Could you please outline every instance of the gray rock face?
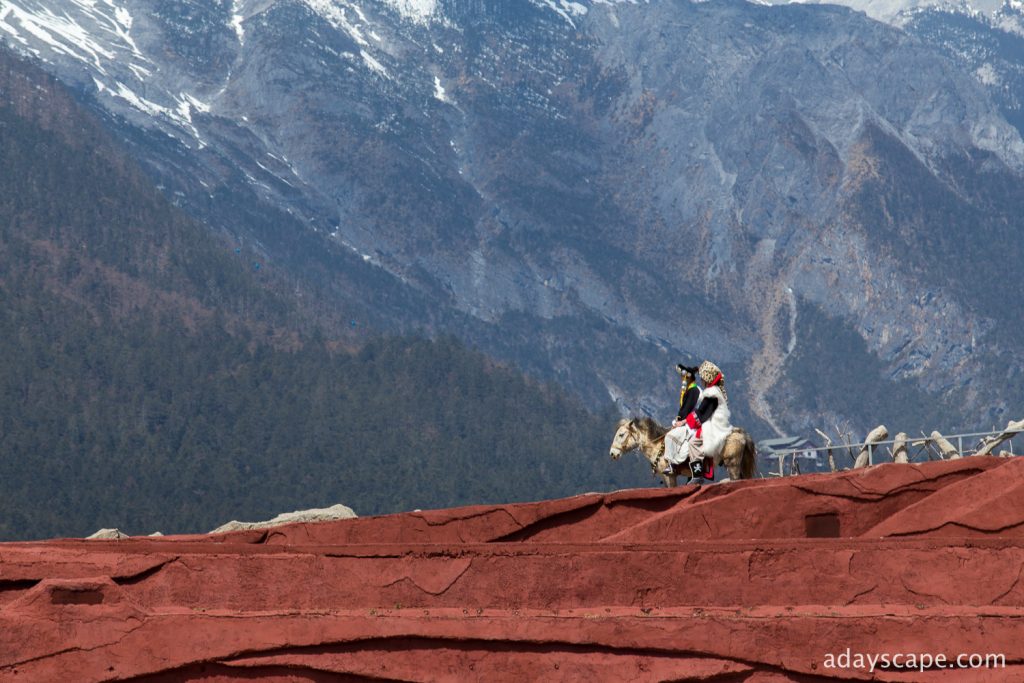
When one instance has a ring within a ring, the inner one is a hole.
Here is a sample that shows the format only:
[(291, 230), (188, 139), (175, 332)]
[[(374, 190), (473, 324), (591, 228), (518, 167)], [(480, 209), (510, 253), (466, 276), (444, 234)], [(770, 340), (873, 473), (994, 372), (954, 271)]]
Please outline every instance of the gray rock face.
[(311, 523), (342, 520), (358, 517), (353, 510), (345, 505), (338, 504), (328, 508), (299, 511), (281, 514), (270, 520), (259, 522), (247, 522), (231, 521), (213, 530), (208, 533), (215, 534), (245, 530), (270, 528), (295, 523)]
[(123, 540), (131, 537), (115, 528), (105, 528), (97, 531), (85, 539), (88, 540)]
[(12, 46), (34, 52), (104, 110), (171, 196), (215, 227), (262, 247), (268, 257), (314, 283), (325, 298), (359, 306), (372, 327), (453, 331), (539, 376), (559, 381), (593, 402), (615, 399), (626, 409), (669, 415), (674, 362), (711, 357), (726, 369), (737, 420), (788, 431), (846, 417), (866, 427), (884, 418), (898, 428), (974, 426), (1001, 419), (1009, 402), (1020, 401), (1021, 313), (1019, 260), (1024, 142), (977, 78), (922, 41), (846, 9), (826, 6), (765, 7), (736, 1), (568, 2), (441, 0), (246, 0), (179, 3), (125, 0), (118, 4), (17, 0), (3, 4), (0, 25)]

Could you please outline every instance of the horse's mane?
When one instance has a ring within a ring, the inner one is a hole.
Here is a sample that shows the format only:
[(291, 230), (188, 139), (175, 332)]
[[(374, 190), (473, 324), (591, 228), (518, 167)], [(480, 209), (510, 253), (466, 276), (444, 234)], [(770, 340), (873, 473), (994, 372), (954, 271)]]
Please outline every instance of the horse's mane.
[(650, 439), (657, 439), (663, 437), (669, 430), (664, 427), (650, 417), (645, 416), (645, 417), (635, 419), (635, 423), (637, 427), (645, 432)]

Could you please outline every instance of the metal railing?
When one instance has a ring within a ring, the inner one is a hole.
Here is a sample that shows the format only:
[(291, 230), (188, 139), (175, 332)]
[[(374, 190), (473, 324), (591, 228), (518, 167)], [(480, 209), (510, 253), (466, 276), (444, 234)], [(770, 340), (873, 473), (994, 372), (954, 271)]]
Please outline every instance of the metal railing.
[[(767, 454), (758, 454), (758, 458), (778, 460), (778, 471), (767, 473), (776, 476), (786, 476), (785, 469), (786, 457), (791, 459), (790, 474), (800, 474), (797, 458), (802, 457), (809, 452), (813, 452), (816, 461), (822, 462), (830, 451), (835, 455), (846, 453), (855, 458), (866, 447), (868, 451), (868, 465), (874, 465), (876, 448), (890, 446), (890, 455), (897, 439), (888, 439), (879, 441), (836, 444), (826, 446), (773, 450)], [(960, 457), (974, 455), (989, 438), (1004, 434), (1011, 435), (1001, 445), (1011, 455), (1015, 455), (1013, 448), (1013, 439), (1024, 431), (1004, 430), (941, 435), (945, 440), (955, 444)], [(929, 435), (923, 435), (918, 438), (907, 437), (908, 459), (911, 463), (924, 452), (928, 454), (928, 460), (944, 459), (941, 453), (933, 453), (932, 447), (937, 441)], [(971, 445), (966, 452), (964, 446), (965, 440)], [(912, 457), (910, 453), (911, 447), (917, 448)]]

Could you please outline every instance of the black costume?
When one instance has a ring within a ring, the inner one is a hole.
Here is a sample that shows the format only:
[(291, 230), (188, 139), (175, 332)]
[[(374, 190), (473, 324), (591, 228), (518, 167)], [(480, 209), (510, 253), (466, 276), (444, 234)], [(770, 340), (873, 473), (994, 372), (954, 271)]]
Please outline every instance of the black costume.
[(702, 425), (710, 419), (718, 406), (718, 401), (717, 397), (705, 397), (701, 402), (696, 413), (696, 417)]
[(701, 392), (696, 383), (691, 383), (681, 395), (679, 411), (675, 420), (681, 421), (685, 420), (686, 416), (693, 412), (697, 405)]

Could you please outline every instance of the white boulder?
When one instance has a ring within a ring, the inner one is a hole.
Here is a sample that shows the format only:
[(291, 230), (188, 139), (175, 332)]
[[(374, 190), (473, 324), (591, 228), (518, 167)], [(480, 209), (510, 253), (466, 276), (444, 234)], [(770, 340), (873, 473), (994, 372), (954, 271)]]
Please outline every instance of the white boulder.
[(208, 533), (215, 534), (236, 531), (267, 528), (296, 523), (310, 523), (334, 521), (353, 518), (357, 517), (356, 513), (350, 508), (342, 504), (338, 504), (327, 508), (283, 513), (270, 520), (261, 522), (247, 522), (231, 521), (213, 530)]
[(122, 540), (130, 537), (126, 534), (115, 528), (104, 528), (87, 537), (86, 540)]

